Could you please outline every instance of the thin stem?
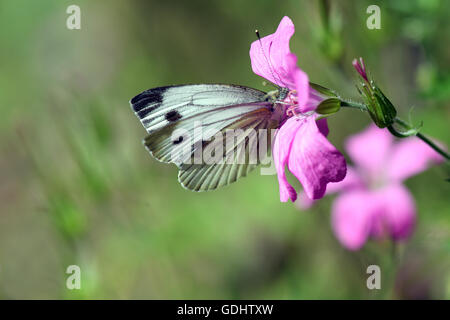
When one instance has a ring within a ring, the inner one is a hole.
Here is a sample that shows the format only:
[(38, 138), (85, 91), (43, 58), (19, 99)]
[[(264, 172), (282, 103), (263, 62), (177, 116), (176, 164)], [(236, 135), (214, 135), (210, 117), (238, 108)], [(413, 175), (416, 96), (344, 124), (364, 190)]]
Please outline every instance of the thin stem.
[[(425, 135), (419, 132), (416, 135), (417, 137), (427, 144), (434, 150), (445, 158), (445, 159), (450, 160), (450, 154), (449, 154), (443, 149), (436, 144), (429, 138)], [(351, 108), (358, 109), (362, 111), (366, 111), (368, 110), (366, 105), (361, 103), (353, 102), (349, 101), (341, 100), (341, 106)], [(408, 130), (412, 129), (410, 125), (406, 122), (403, 120), (399, 118), (395, 118), (395, 123), (399, 124), (399, 125)]]
[(341, 107), (346, 107), (351, 108), (358, 109), (362, 111), (367, 111), (367, 108), (365, 104), (350, 101), (342, 100), (341, 101)]
[[(426, 143), (437, 152), (441, 155), (448, 160), (450, 160), (450, 155), (444, 150), (437, 145), (429, 138), (423, 134), (419, 132), (416, 135), (417, 137)], [(395, 122), (407, 129), (411, 129), (411, 128), (408, 123), (396, 117)]]
[(416, 134), (416, 136), (426, 143), (437, 152), (442, 155), (442, 156), (448, 160), (450, 160), (450, 155), (442, 149), (439, 147), (427, 137), (419, 132), (419, 133)]

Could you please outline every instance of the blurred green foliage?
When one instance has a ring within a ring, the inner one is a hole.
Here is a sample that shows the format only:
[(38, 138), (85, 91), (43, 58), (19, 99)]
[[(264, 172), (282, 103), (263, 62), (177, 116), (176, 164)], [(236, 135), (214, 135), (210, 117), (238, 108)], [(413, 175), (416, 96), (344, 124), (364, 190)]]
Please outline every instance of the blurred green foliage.
[[(366, 299), (431, 297), (450, 299), (450, 218), (448, 166), (435, 167), (407, 181), (407, 185), (415, 196), (419, 217), (415, 235), (409, 242), (395, 247), (388, 241), (381, 243), (371, 242), (360, 252), (349, 252), (342, 248), (332, 234), (329, 219), (332, 197), (324, 198), (310, 211), (301, 211), (291, 204), (279, 203), (277, 177), (254, 174), (220, 191), (199, 194), (186, 191), (177, 184), (177, 168), (152, 160), (141, 144), (145, 132), (130, 109), (127, 101), (142, 90), (162, 85), (182, 83), (233, 83), (262, 88), (262, 80), (252, 73), (248, 53), (250, 43), (255, 40), (254, 29), (258, 28), (262, 35), (274, 32), (283, 15), (289, 15), (296, 25), (296, 33), (291, 41), (291, 49), (299, 56), (299, 64), (315, 82), (334, 89), (346, 96), (356, 99), (355, 78), (351, 63), (352, 58), (362, 56), (378, 84), (398, 108), (399, 114), (406, 118), (410, 113), (414, 122), (424, 121), (423, 131), (449, 145), (450, 95), (450, 2), (445, 0), (347, 1), (187, 1), (123, 1), (0, 0), (0, 7), (0, 150), (0, 298), (156, 298), (263, 298), (286, 299), (345, 298)], [(330, 122), (330, 138), (341, 150), (346, 137), (364, 128), (369, 122), (367, 115), (351, 110), (341, 110)], [(377, 263), (382, 269), (382, 289), (375, 292), (366, 288), (366, 266)], [(80, 265), (82, 274), (82, 290), (67, 290), (65, 269), (72, 264)], [(366, 7), (376, 3), (381, 7), (382, 29), (368, 31)], [(66, 9), (71, 3), (81, 6), (81, 30), (68, 30)]]

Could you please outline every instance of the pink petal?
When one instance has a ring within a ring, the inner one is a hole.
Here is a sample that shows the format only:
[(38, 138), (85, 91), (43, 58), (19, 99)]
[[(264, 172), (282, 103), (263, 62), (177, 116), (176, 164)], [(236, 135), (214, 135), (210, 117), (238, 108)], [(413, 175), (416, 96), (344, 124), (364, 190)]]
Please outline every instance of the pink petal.
[(398, 183), (394, 183), (376, 191), (377, 200), (379, 204), (377, 212), (374, 216), (373, 224), (371, 232), (373, 236), (379, 237), (387, 233), (392, 239), (397, 240), (405, 239), (409, 237), (414, 229), (416, 217), (414, 201), (409, 191), (402, 185)]
[(346, 143), (346, 149), (354, 163), (363, 170), (367, 171), (368, 174), (373, 177), (381, 174), (386, 163), (391, 148), (393, 137), (387, 130), (378, 128), (374, 125), (371, 125), (364, 131), (349, 138)]
[(296, 68), (294, 72), (294, 79), (296, 86), (298, 103), (298, 107), (301, 113), (305, 113), (316, 109), (319, 103), (309, 103), (309, 80), (307, 74), (300, 69), (301, 68)]
[(297, 196), (295, 189), (289, 184), (286, 178), (285, 171), (285, 165), (287, 164), (289, 155), (291, 151), (292, 143), (296, 133), (300, 129), (296, 121), (292, 121), (293, 118), (290, 118), (283, 124), (276, 134), (275, 139), (273, 150), (273, 155), (279, 183), (280, 193), (280, 202), (286, 202), (289, 198), (293, 202), (296, 200)]
[[(298, 198), (296, 202), (296, 206), (300, 209), (304, 210), (309, 208), (313, 205), (315, 201), (311, 199), (306, 195), (304, 191), (301, 191)], [(326, 138), (327, 134), (328, 136), (329, 130), (326, 117), (316, 121), (317, 126), (319, 130)], [(331, 184), (329, 185), (333, 184), (335, 183), (329, 183)]]
[[(347, 166), (347, 170), (345, 178), (339, 182), (332, 182), (327, 185), (325, 195), (328, 195), (342, 191), (345, 191), (361, 189), (365, 189), (365, 186), (360, 176), (354, 168)], [(297, 207), (304, 210), (310, 208), (314, 204), (315, 200), (310, 199), (303, 190), (299, 195), (296, 204)]]
[(323, 119), (316, 120), (316, 123), (319, 130), (325, 137), (327, 137), (329, 133), (329, 127), (328, 129), (327, 119), (325, 118), (321, 118)]
[(295, 89), (295, 83), (292, 72), (293, 73), (291, 62), (285, 58), (290, 54), (289, 41), (295, 31), (294, 25), (290, 19), (286, 15), (281, 21), (275, 33), (261, 38), (261, 41), (257, 40), (251, 44), (250, 55), (253, 72), (282, 87), (286, 87), (291, 89)]
[(346, 164), (343, 156), (326, 138), (319, 130), (316, 123), (315, 117), (311, 116), (303, 119), (293, 118), (288, 119), (285, 125), (290, 122), (289, 126), (298, 126), (290, 151), (288, 159), (288, 165), (289, 169), (297, 178), (302, 184), (306, 194), (311, 199), (318, 199), (323, 197), (325, 193), (327, 183), (340, 181), (344, 179), (346, 172)]
[(365, 191), (360, 189), (342, 193), (334, 202), (332, 210), (332, 221), (333, 229), (337, 237), (342, 244), (349, 249), (354, 250), (361, 248), (369, 236), (380, 238), (387, 235), (394, 240), (400, 240), (405, 239), (410, 236), (414, 228), (416, 218), (414, 202), (411, 195), (405, 187), (400, 184), (392, 184), (376, 191)]
[(395, 145), (390, 156), (389, 162), (387, 165), (389, 178), (395, 181), (401, 181), (410, 177), (423, 171), (432, 163), (437, 163), (442, 162), (444, 158), (422, 141), (415, 137), (411, 137), (401, 141)]
[(289, 71), (295, 85), (295, 90), (297, 91), (296, 96), (297, 97), (298, 109), (303, 113), (313, 110), (317, 107), (318, 104), (308, 104), (310, 88), (309, 83), (309, 79), (306, 73), (297, 67), (297, 57), (291, 53), (286, 56), (287, 68)]
[(353, 190), (355, 191), (346, 192), (340, 195), (334, 202), (332, 208), (332, 228), (337, 238), (345, 248), (352, 250), (357, 250), (361, 248), (367, 240), (370, 234), (372, 218), (377, 206), (377, 199), (367, 191), (361, 190)]

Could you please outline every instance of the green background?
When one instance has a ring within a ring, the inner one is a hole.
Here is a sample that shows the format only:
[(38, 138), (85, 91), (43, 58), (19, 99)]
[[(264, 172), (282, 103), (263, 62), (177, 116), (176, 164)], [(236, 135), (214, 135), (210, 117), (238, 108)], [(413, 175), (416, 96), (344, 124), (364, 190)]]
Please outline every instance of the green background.
[[(218, 191), (198, 194), (186, 191), (177, 183), (177, 168), (154, 161), (140, 143), (146, 133), (129, 107), (128, 100), (143, 90), (162, 85), (188, 83), (233, 83), (264, 89), (261, 78), (252, 73), (248, 52), (257, 27), (262, 36), (274, 32), (282, 17), (287, 14), (297, 27), (290, 48), (299, 58), (299, 66), (307, 72), (311, 80), (336, 90), (344, 96), (357, 99), (355, 85), (357, 78), (351, 64), (352, 58), (362, 56), (378, 84), (398, 108), (399, 114), (418, 123), (423, 120), (423, 131), (449, 145), (450, 95), (450, 2), (442, 0), (350, 1), (333, 1), (327, 15), (322, 1), (196, 1), (48, 1), (0, 0), (0, 298), (115, 299), (195, 299), (199, 298), (274, 299), (326, 299), (450, 298), (450, 238), (449, 171), (446, 165), (435, 167), (405, 182), (416, 199), (419, 225), (408, 243), (393, 245), (390, 241), (370, 242), (359, 252), (346, 251), (335, 239), (330, 226), (330, 208), (333, 196), (324, 198), (311, 210), (301, 211), (290, 203), (280, 203), (276, 176), (261, 176), (257, 171), (241, 181)], [(342, 152), (345, 138), (365, 128), (369, 122), (368, 115), (352, 110), (343, 110), (330, 119), (330, 139)], [(371, 291), (366, 288), (366, 267), (371, 264), (381, 265), (383, 289)], [(81, 267), (81, 290), (67, 290), (65, 269), (72, 263)], [(71, 3), (81, 6), (81, 30), (68, 30), (66, 9)], [(366, 9), (372, 3), (381, 7), (381, 30), (368, 30)]]

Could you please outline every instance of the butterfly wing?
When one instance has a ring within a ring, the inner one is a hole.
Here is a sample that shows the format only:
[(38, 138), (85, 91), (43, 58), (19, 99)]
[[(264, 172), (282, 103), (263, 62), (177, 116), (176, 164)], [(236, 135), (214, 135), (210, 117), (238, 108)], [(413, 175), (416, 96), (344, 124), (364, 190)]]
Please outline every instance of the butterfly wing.
[[(179, 168), (179, 181), (185, 188), (196, 191), (212, 190), (236, 181), (240, 177), (245, 176), (269, 155), (267, 152), (259, 155), (259, 147), (262, 139), (270, 139), (270, 130), (266, 136), (258, 134), (260, 129), (277, 129), (283, 117), (274, 111), (273, 103), (265, 101), (266, 94), (261, 91), (241, 86), (216, 84), (200, 85), (185, 85), (154, 88), (143, 92), (132, 99), (131, 104), (136, 114), (149, 134), (144, 142), (145, 146), (154, 157), (160, 161), (176, 164)], [(218, 152), (218, 157), (222, 160), (209, 163), (196, 161), (195, 155), (209, 148)], [(234, 135), (229, 140), (227, 134), (233, 129)], [(253, 154), (258, 155), (253, 161), (249, 161)], [(264, 144), (270, 149), (270, 141)], [(216, 138), (222, 135), (222, 139)]]

